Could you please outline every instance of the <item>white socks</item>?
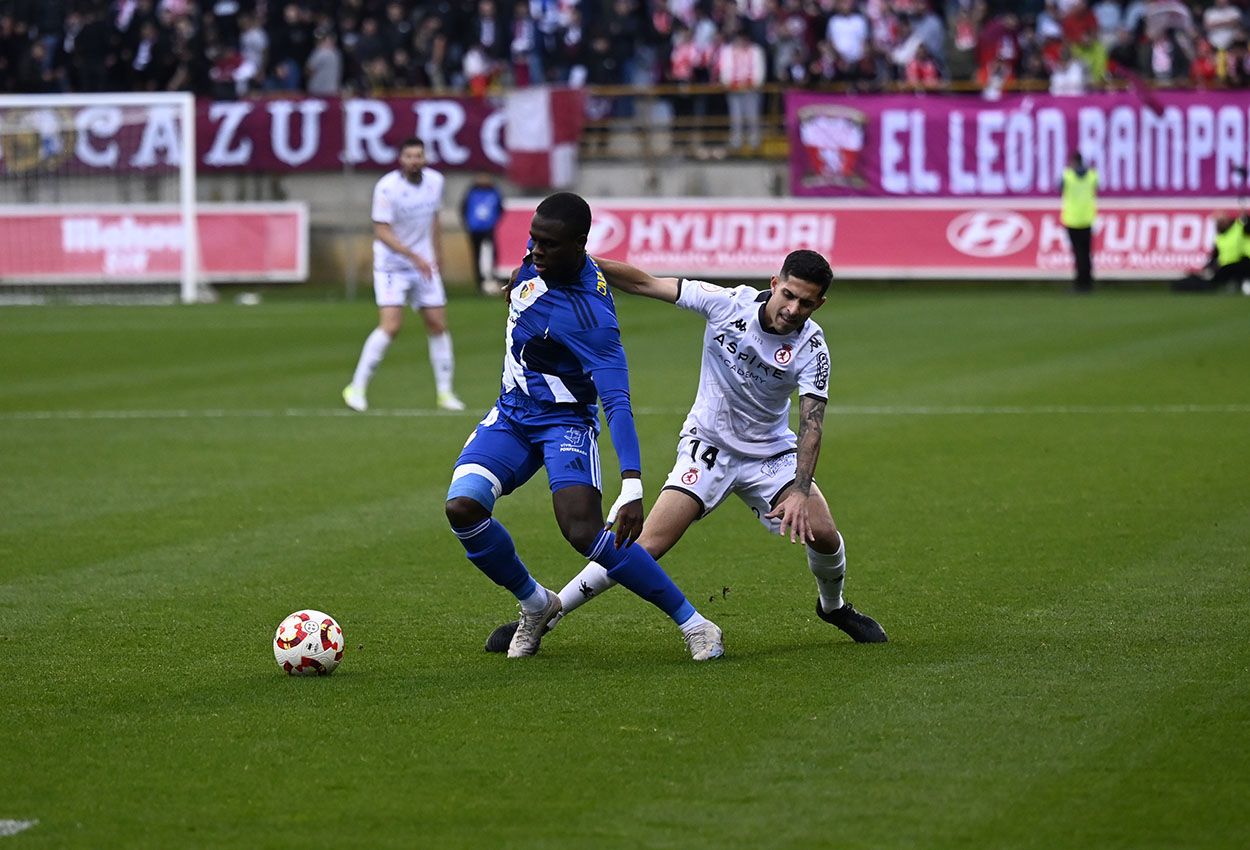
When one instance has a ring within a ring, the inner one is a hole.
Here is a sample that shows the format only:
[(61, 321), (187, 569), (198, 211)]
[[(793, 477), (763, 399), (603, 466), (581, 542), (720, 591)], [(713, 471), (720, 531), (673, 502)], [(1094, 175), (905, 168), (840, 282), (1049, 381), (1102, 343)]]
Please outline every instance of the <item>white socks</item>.
[[(384, 357), (392, 341), (392, 337), (380, 328), (375, 328), (366, 339), (351, 384), (362, 392), (366, 390), (374, 373)], [(436, 384), (436, 390), (439, 394), (452, 392), (454, 367), (454, 360), (450, 333), (446, 332), (438, 336), (432, 336), (428, 338), (429, 353)]]
[[(592, 561), (560, 591), (562, 606), (561, 617), (617, 584), (600, 564)], [(679, 626), (683, 634), (687, 634), (708, 622), (699, 612), (696, 612)]]
[(454, 365), (454, 360), (450, 332), (445, 332), (438, 336), (429, 336), (428, 341), (428, 349), (436, 383), (436, 389), (439, 394), (452, 392)]
[(829, 554), (819, 553), (807, 545), (807, 553), (809, 568), (815, 577), (823, 610), (827, 613), (842, 607), (843, 603), (842, 592), (845, 578), (846, 562), (844, 541), (839, 533), (839, 544), (836, 552)]
[(683, 635), (689, 634), (693, 631), (709, 622), (706, 618), (702, 616), (699, 612), (695, 611), (695, 613), (685, 621), (679, 625), (679, 627)]
[(529, 614), (539, 613), (546, 607), (548, 599), (548, 592), (544, 586), (536, 582), (536, 590), (524, 599), (519, 601), (520, 606), (522, 610)]
[(562, 611), (566, 613), (579, 607), (591, 598), (616, 585), (615, 581), (609, 577), (606, 570), (599, 564), (592, 561), (587, 564), (580, 573), (567, 583), (559, 594), (562, 604)]
[(380, 328), (375, 328), (367, 338), (364, 345), (355, 371), (352, 380), (352, 385), (361, 391), (365, 391), (377, 367), (383, 359), (388, 348), (393, 338)]
[[(845, 542), (839, 533), (839, 544), (836, 552), (830, 554), (820, 553), (808, 546), (807, 553), (809, 568), (816, 579), (822, 607), (827, 613), (840, 608), (844, 604), (842, 596), (846, 567)], [(559, 594), (562, 604), (562, 611), (565, 615), (616, 584), (608, 575), (606, 570), (596, 562), (589, 562), (581, 572), (566, 584)], [(698, 612), (680, 626), (684, 634), (708, 621)], [(536, 595), (535, 599), (544, 598)]]

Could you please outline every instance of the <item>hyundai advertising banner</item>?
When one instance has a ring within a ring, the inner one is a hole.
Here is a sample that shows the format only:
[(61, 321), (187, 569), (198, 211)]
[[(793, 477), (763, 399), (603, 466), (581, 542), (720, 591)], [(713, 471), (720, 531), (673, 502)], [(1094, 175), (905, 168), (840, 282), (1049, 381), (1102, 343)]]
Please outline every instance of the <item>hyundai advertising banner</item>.
[[(1055, 201), (859, 200), (757, 202), (748, 200), (591, 200), (594, 222), (587, 247), (591, 254), (628, 262), (653, 274), (762, 283), (778, 271), (788, 251), (806, 247), (826, 255), (840, 278), (893, 279), (1070, 279), (1074, 263)], [(1093, 230), (1095, 277), (1131, 280), (1165, 280), (1183, 276), (1187, 269), (1205, 264), (1215, 237), (1212, 211), (1227, 199), (1105, 201)], [(530, 219), (538, 199), (509, 201), (498, 232), (501, 274), (518, 265), (524, 254)]]

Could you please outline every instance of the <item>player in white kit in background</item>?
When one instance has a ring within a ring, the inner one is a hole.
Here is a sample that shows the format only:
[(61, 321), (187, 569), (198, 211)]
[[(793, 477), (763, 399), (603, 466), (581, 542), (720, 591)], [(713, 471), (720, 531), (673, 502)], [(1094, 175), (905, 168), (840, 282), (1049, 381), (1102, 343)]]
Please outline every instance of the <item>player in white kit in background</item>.
[(440, 272), (441, 242), (438, 219), (443, 200), (444, 176), (427, 167), (423, 141), (412, 137), (401, 144), (397, 169), (384, 175), (375, 186), (372, 205), (374, 272), (374, 292), (379, 311), (379, 324), (366, 339), (351, 382), (342, 392), (345, 403), (354, 410), (367, 411), (367, 386), (390, 345), (402, 327), (405, 305), (421, 312), (427, 332), (430, 359), (435, 377), (438, 407), (456, 412), (465, 408), (453, 391), (454, 356), (446, 318), (446, 296)]
[[(689, 527), (735, 493), (770, 532), (805, 543), (808, 566), (818, 585), (817, 615), (862, 643), (886, 642), (886, 633), (876, 621), (854, 608), (842, 595), (846, 567), (845, 546), (824, 497), (812, 479), (820, 450), (831, 363), (822, 330), (810, 317), (823, 303), (833, 273), (824, 257), (812, 250), (790, 252), (767, 292), (744, 286), (728, 288), (701, 281), (656, 278), (627, 264), (595, 258), (610, 286), (671, 303), (704, 316), (706, 323), (698, 394), (682, 428), (675, 463), (637, 541), (658, 560), (676, 544)], [(591, 561), (560, 593), (563, 613), (549, 625), (613, 585), (601, 566)], [(504, 651), (516, 624), (499, 626), (487, 640), (487, 651)], [(797, 437), (789, 426), (790, 400), (796, 388), (800, 394), (800, 425)]]

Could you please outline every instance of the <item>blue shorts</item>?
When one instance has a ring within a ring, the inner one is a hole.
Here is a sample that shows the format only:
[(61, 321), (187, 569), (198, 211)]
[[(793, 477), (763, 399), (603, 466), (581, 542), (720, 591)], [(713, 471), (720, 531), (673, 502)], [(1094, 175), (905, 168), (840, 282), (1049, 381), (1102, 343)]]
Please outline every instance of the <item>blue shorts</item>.
[(524, 484), (542, 467), (546, 467), (550, 490), (554, 492), (567, 486), (586, 485), (602, 491), (601, 469), (597, 442), (597, 422), (527, 424), (501, 414), (497, 406), (492, 408), (470, 436), (456, 462), (456, 468), (468, 465), (482, 467), (494, 477), (500, 495), (506, 495)]

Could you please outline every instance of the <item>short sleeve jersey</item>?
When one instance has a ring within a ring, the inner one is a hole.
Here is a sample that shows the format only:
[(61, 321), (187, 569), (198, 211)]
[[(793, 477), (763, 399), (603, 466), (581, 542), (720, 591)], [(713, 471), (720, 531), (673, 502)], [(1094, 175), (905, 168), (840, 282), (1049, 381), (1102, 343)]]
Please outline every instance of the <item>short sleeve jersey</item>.
[(792, 333), (778, 334), (763, 329), (762, 314), (770, 293), (747, 286), (728, 288), (701, 281), (681, 280), (677, 306), (701, 314), (706, 321), (698, 394), (683, 426), (683, 434), (701, 436), (725, 448), (749, 457), (767, 457), (796, 448), (797, 438), (789, 426), (789, 408), (794, 390), (827, 401), (830, 363), (822, 329), (810, 319)]
[[(411, 250), (430, 261), (434, 261), (433, 236), (443, 199), (444, 176), (436, 171), (424, 167), (420, 183), (414, 184), (404, 178), (399, 170), (389, 172), (378, 181), (374, 189), (371, 216), (373, 222), (390, 224), (399, 240)], [(385, 272), (412, 272), (416, 269), (407, 258), (397, 253), (376, 238), (373, 243), (374, 270)]]

